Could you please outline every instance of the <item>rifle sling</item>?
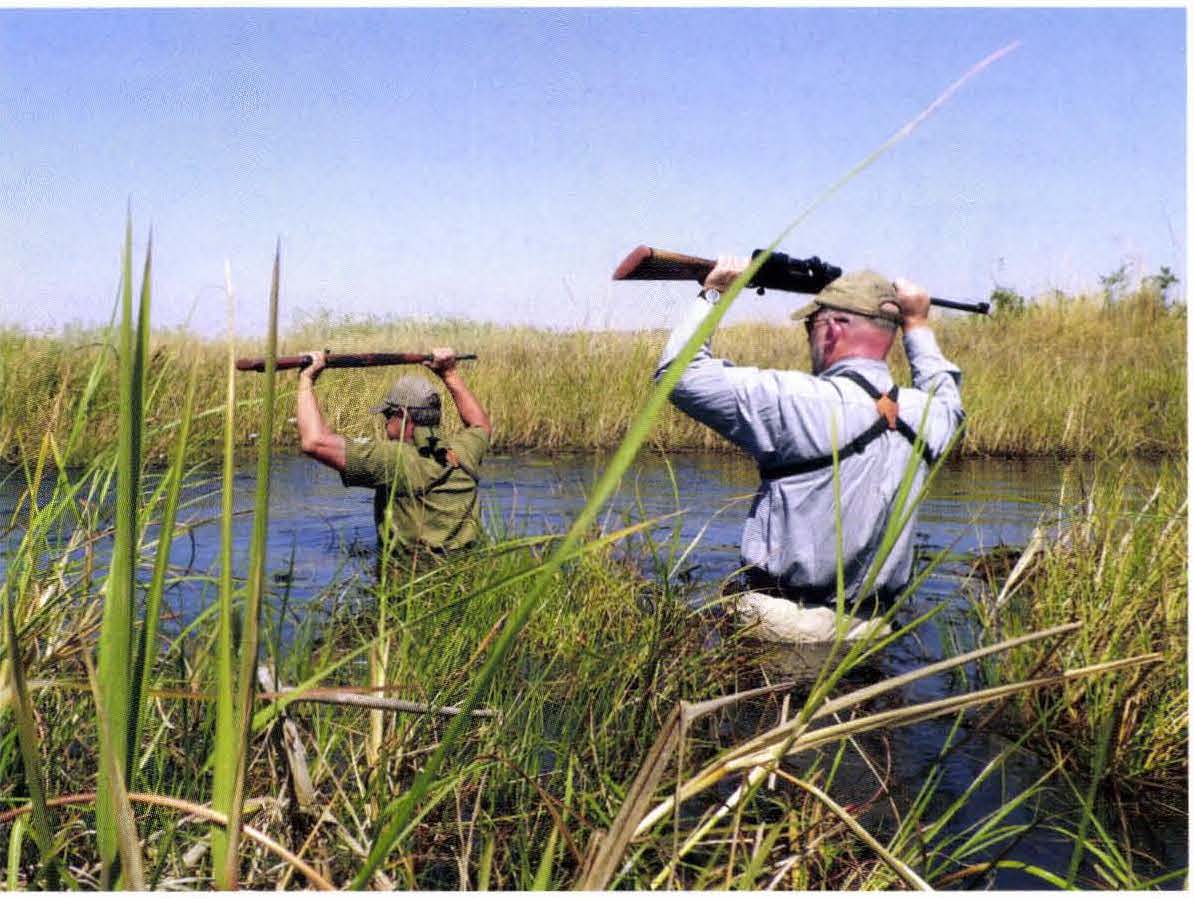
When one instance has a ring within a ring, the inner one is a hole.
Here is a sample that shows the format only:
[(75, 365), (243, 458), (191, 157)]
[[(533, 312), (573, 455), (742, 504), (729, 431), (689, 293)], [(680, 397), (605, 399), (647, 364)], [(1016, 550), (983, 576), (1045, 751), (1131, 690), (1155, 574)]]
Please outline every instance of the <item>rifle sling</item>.
[[(898, 417), (898, 386), (894, 385), (888, 393), (882, 393), (863, 377), (855, 372), (846, 371), (834, 377), (844, 377), (858, 385), (875, 401), (878, 417), (872, 425), (838, 450), (837, 457), (839, 462), (859, 453), (889, 430), (896, 430), (915, 448), (918, 436), (909, 425)], [(759, 466), (760, 477), (765, 480), (773, 480), (810, 472), (833, 466), (834, 457), (831, 453), (822, 456), (777, 466)], [(937, 459), (926, 444), (921, 444), (921, 458), (930, 468)]]

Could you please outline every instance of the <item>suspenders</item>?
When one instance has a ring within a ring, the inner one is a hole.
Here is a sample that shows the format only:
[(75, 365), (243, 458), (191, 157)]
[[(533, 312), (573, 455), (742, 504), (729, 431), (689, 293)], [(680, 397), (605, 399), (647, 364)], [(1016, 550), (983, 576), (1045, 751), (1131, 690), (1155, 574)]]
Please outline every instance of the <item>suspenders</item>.
[[(894, 385), (887, 394), (881, 393), (868, 381), (854, 371), (846, 371), (834, 377), (845, 377), (861, 387), (875, 402), (878, 417), (871, 426), (839, 449), (838, 454), (839, 461), (857, 454), (889, 430), (897, 431), (914, 447), (918, 436), (908, 424), (898, 417), (898, 386)], [(759, 466), (759, 471), (761, 479), (772, 480), (809, 472), (833, 465), (833, 454), (826, 455), (789, 464), (770, 467)], [(922, 460), (931, 467), (937, 459), (926, 444), (921, 446)]]

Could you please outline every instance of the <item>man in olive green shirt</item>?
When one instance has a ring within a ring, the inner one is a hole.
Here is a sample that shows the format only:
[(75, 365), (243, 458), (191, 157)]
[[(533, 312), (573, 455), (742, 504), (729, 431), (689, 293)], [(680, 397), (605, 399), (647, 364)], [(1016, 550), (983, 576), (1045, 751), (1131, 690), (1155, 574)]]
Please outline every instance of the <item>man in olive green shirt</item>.
[(327, 360), (321, 351), (308, 351), (313, 363), (300, 371), (296, 414), (302, 452), (340, 472), (343, 484), (374, 489), (374, 514), (380, 549), (399, 570), (419, 569), (475, 542), (479, 533), (477, 492), (479, 468), (489, 445), (492, 428), (488, 415), (464, 382), (451, 348), (436, 348), (426, 366), (438, 374), (452, 398), (467, 430), (447, 440), (437, 432), (440, 421), (440, 396), (431, 383), (416, 375), (397, 379), (384, 401), (370, 411), (384, 414), (386, 441), (357, 444), (332, 431), (325, 423), (313, 387)]

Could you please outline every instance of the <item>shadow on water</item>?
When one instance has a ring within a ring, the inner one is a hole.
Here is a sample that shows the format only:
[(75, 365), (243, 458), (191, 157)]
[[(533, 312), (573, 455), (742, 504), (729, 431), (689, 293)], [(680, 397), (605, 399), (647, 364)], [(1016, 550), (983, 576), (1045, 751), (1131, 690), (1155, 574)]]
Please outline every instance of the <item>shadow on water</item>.
[[(755, 469), (739, 457), (687, 455), (666, 460), (644, 455), (604, 517), (605, 527), (685, 510), (638, 541), (647, 555), (668, 560), (671, 577), (694, 586), (697, 598), (712, 596), (738, 565), (738, 541), (749, 500), (757, 483)], [(328, 594), (329, 584), (350, 584), (372, 569), (375, 538), (370, 491), (344, 489), (335, 473), (300, 457), (277, 457), (273, 466), (267, 569), (277, 598), (285, 594), (288, 619), (281, 627), (284, 644), (298, 627), (311, 627), (312, 604)], [(947, 549), (963, 557), (1005, 546), (1022, 547), (1045, 511), (1056, 508), (1062, 481), (1062, 465), (1048, 461), (962, 460), (941, 471), (920, 513), (915, 543), (923, 557)], [(510, 535), (562, 533), (585, 502), (585, 492), (601, 469), (602, 458), (580, 455), (494, 455), (486, 460), (482, 495), (488, 531)], [(895, 729), (867, 741), (868, 753), (890, 767), (896, 803), (909, 801), (940, 760), (942, 780), (933, 802), (946, 805), (973, 785), (986, 763), (1005, 747), (1005, 739), (988, 730), (967, 732), (960, 744), (939, 760), (951, 723), (942, 719)], [(915, 595), (907, 614), (917, 615), (941, 603), (944, 610), (915, 634), (893, 645), (878, 664), (882, 677), (906, 672), (974, 644), (973, 624), (962, 587), (970, 566), (959, 562), (943, 564)], [(165, 627), (180, 628), (213, 602), (219, 547), (218, 480), (189, 486), (179, 517), (189, 528), (173, 542), (172, 573), (193, 575), (174, 584), (166, 595), (175, 616)], [(1000, 776), (985, 784), (950, 829), (964, 828), (1007, 801), (1042, 775), (1045, 765), (1020, 752)], [(1156, 823), (1141, 820), (1133, 828), (1132, 839), (1157, 859), (1157, 873), (1185, 867), (1188, 857), (1186, 821)], [(1039, 828), (1017, 848), (1016, 857), (1053, 871), (1065, 871), (1072, 847), (1068, 842)], [(957, 672), (918, 681), (883, 702), (910, 704), (951, 696), (968, 686)], [(861, 795), (873, 792), (876, 781), (867, 760), (851, 749), (837, 779)], [(8, 523), (25, 480), (19, 470), (0, 467), (0, 522)], [(743, 711), (733, 729), (775, 725), (775, 700)], [(234, 523), (235, 570), (246, 569), (251, 517), (241, 514)], [(238, 511), (251, 509), (254, 468), (245, 464), (235, 478)], [(997, 888), (1040, 888), (1040, 880), (1016, 871), (1001, 871), (993, 883)], [(0, 569), (20, 533), (0, 533)], [(874, 805), (872, 825), (884, 829), (886, 801)], [(780, 678), (794, 670), (791, 660), (772, 659)], [(1007, 823), (1029, 820), (1035, 810), (1023, 807)], [(802, 701), (797, 689), (792, 706)]]

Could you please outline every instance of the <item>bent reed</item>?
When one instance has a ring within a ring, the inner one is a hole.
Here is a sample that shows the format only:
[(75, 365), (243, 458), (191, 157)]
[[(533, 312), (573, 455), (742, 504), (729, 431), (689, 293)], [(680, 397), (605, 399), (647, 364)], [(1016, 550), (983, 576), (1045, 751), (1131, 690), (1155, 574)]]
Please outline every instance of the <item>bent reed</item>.
[[(1185, 403), (1185, 305), (1165, 305), (1156, 293), (1144, 288), (1113, 303), (1094, 295), (1043, 297), (1022, 311), (990, 317), (944, 315), (934, 323), (945, 354), (961, 367), (968, 426), (959, 455), (1011, 457), (1048, 456), (1084, 457), (1184, 455), (1187, 451)], [(338, 352), (421, 351), (440, 344), (479, 354), (478, 363), (467, 363), (469, 384), (492, 412), (496, 451), (595, 451), (617, 447), (651, 388), (651, 376), (666, 335), (661, 331), (562, 331), (455, 321), (340, 320), (329, 316), (306, 323), (281, 339), (280, 354), (327, 346)], [(71, 330), (52, 336), (0, 328), (0, 457), (12, 460), (34, 457), (46, 431), (61, 439), (70, 428), (76, 404), (98, 355), (107, 355), (88, 417), (88, 435), (68, 462), (82, 464), (116, 443), (118, 406), (115, 356), (101, 330)], [(199, 364), (199, 397), (218, 397), (223, 391), (226, 343), (176, 331), (158, 331), (151, 340), (146, 446), (151, 458), (165, 458), (191, 364)], [(722, 328), (713, 340), (714, 352), (739, 364), (808, 370), (808, 346), (799, 328), (750, 322)], [(395, 368), (335, 371), (320, 392), (330, 426), (351, 436), (373, 436), (376, 423), (366, 410), (395, 376)], [(655, 422), (651, 441), (667, 451), (730, 451), (730, 444), (669, 407)], [(239, 416), (235, 438), (240, 447), (254, 444), (265, 382), (260, 374), (239, 374), (238, 397), (247, 413)], [(195, 457), (217, 458), (222, 448), (221, 414), (200, 404), (188, 446)], [(294, 450), (294, 378), (284, 372), (278, 380), (273, 443)], [(898, 347), (893, 355), (898, 381), (908, 383), (906, 364)], [(241, 341), (237, 355), (261, 355), (261, 342)]]
[(1188, 768), (1188, 512), (1186, 464), (1166, 463), (1149, 479), (1133, 465), (1101, 465), (1090, 484), (1069, 476), (1060, 507), (1047, 516), (1004, 584), (974, 605), (987, 639), (999, 639), (1071, 621), (1081, 621), (1079, 633), (1052, 657), (1036, 646), (1025, 646), (1001, 656), (985, 673), (988, 682), (999, 683), (1056, 668), (1076, 668), (1142, 652), (1161, 652), (1165, 660), (1123, 679), (1083, 683), (1018, 695), (1006, 712), (1012, 731), (1020, 732), (1034, 721), (1050, 722), (1030, 741), (1041, 754), (1061, 760), (1068, 769), (1116, 798), (1140, 800), (1174, 815), (1184, 814)]

